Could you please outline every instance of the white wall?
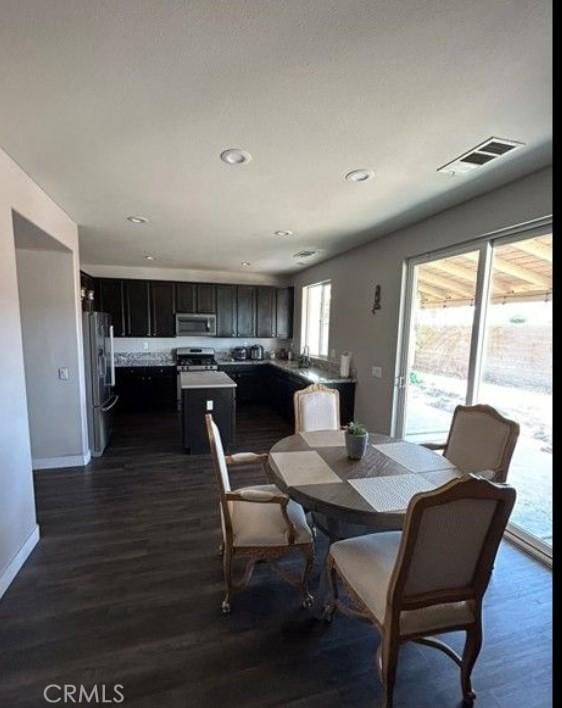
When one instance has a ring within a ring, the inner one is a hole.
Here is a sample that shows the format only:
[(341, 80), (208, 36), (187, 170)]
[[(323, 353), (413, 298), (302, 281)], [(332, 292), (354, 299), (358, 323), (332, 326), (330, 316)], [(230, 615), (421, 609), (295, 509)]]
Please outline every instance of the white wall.
[[(295, 346), (300, 348), (302, 286), (326, 279), (332, 280), (332, 292), (329, 349), (335, 349), (338, 358), (342, 351), (351, 350), (358, 379), (355, 414), (370, 430), (389, 433), (391, 426), (403, 264), (407, 258), (472, 239), (490, 232), (549, 215), (552, 211), (552, 168), (546, 168), (494, 191), (436, 215), (410, 227), (400, 230), (299, 273), (293, 280), (295, 287)], [(382, 309), (373, 315), (371, 310), (376, 283), (381, 285)], [(375, 380), (370, 374), (373, 365), (383, 366), (383, 377)]]
[(2, 374), (0, 378), (0, 595), (4, 592), (38, 539), (38, 530), (36, 521), (22, 340), (13, 227), (13, 211), (18, 212), (72, 251), (74, 279), (75, 307), (74, 329), (76, 334), (82, 418), (82, 440), (87, 441), (81, 338), (78, 237), (76, 225), (23, 171), (6, 153), (0, 150), (0, 370)]
[[(82, 464), (88, 461), (84, 459), (80, 409), (80, 390), (78, 374), (78, 357), (75, 328), (75, 301), (72, 252), (65, 250), (28, 250), (18, 248), (18, 235), (16, 226), (16, 257), (21, 318), (32, 459), (34, 469)], [(67, 367), (69, 374), (68, 380), (61, 380), (58, 375), (59, 367)]]

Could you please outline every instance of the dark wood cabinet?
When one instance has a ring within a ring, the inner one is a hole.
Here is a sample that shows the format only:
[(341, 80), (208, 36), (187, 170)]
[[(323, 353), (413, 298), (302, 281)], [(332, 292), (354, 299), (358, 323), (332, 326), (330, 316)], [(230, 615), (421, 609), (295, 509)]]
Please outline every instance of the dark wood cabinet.
[(176, 283), (176, 312), (183, 313), (196, 313), (196, 284), (192, 283)]
[(182, 440), (184, 449), (192, 454), (208, 454), (210, 450), (208, 437), (206, 429), (205, 416), (209, 409), (209, 404), (212, 404), (212, 415), (220, 431), (222, 443), (225, 450), (229, 450), (235, 438), (236, 404), (236, 388), (190, 388), (182, 390), (182, 408), (181, 412), (182, 430)]
[(99, 311), (110, 313), (114, 329), (114, 336), (121, 337), (127, 336), (125, 313), (124, 288), (122, 279), (97, 279), (97, 286), (98, 295), (96, 301), (96, 306)]
[(151, 336), (150, 295), (150, 285), (149, 281), (139, 280), (125, 280), (126, 322), (126, 328), (127, 336), (134, 337), (144, 337)]
[(291, 287), (287, 288), (276, 288), (276, 337), (283, 339), (291, 339), (293, 335), (293, 320), (294, 298), (294, 288)]
[(257, 287), (257, 304), (256, 331), (257, 337), (264, 338), (271, 338), (275, 336), (276, 326), (276, 292), (274, 288), (270, 287)]
[(212, 314), (216, 313), (216, 286), (212, 284), (197, 284), (196, 291), (196, 312), (202, 314)]
[(239, 285), (237, 288), (237, 336), (242, 338), (247, 337), (256, 337), (256, 286)]
[(157, 281), (150, 284), (151, 315), (151, 335), (155, 337), (175, 337), (175, 290), (174, 283)]
[(216, 319), (217, 331), (217, 337), (235, 337), (237, 332), (237, 289), (235, 285), (216, 285), (216, 305), (217, 315)]
[(150, 410), (175, 410), (177, 403), (177, 374), (174, 366), (152, 367), (116, 367), (116, 391), (120, 398), (119, 404), (120, 410), (131, 412), (140, 412)]

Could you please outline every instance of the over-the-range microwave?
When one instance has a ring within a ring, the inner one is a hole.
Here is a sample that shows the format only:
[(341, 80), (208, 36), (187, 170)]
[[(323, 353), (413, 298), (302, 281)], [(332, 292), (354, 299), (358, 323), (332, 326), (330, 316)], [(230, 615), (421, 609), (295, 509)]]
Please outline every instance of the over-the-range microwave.
[(212, 314), (178, 313), (176, 315), (176, 336), (216, 336), (216, 315)]

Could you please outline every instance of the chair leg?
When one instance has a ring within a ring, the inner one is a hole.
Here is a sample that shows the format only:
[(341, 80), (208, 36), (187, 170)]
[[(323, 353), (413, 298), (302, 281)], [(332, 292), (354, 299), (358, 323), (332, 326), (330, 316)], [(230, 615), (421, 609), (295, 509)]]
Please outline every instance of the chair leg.
[(227, 547), (223, 549), (223, 564), (226, 594), (222, 604), (222, 612), (226, 614), (230, 613), (231, 609), (230, 601), (232, 593), (232, 552), (231, 548)]
[(325, 570), (327, 578), (330, 597), (324, 608), (323, 617), (327, 622), (331, 622), (335, 613), (338, 597), (337, 574), (333, 560), (329, 552), (325, 565)]
[(462, 657), (461, 674), (461, 684), (463, 695), (463, 700), (467, 705), (472, 705), (476, 696), (475, 692), (472, 690), (471, 679), (471, 674), (482, 645), (482, 630), (481, 623), (479, 620), (474, 626), (467, 631), (465, 644)]
[(390, 633), (385, 633), (382, 639), (381, 656), (381, 677), (383, 685), (384, 696), (383, 701), (383, 708), (392, 708), (399, 649), (399, 641), (393, 638)]
[(303, 606), (307, 608), (312, 607), (314, 597), (309, 593), (309, 582), (314, 563), (314, 551), (312, 547), (303, 552), (305, 559), (305, 568), (303, 573), (302, 586), (304, 598), (303, 601)]

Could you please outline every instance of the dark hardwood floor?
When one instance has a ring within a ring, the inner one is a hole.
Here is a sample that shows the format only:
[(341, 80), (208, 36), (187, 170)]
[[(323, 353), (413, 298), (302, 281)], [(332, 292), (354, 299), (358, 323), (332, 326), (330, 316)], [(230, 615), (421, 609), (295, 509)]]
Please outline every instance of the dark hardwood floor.
[[(299, 594), (261, 564), (248, 591), (236, 596), (232, 615), (224, 617), (219, 610), (224, 588), (218, 555), (219, 527), (216, 496), (209, 456), (186, 456), (179, 447), (174, 414), (154, 416), (123, 416), (118, 422), (112, 444), (103, 458), (84, 468), (36, 472), (35, 483), (41, 541), (0, 603), (0, 707), (45, 706), (42, 691), (47, 684), (123, 684), (126, 706), (167, 708), (189, 706), (290, 706), (294, 708), (378, 706), (382, 691), (373, 665), (378, 638), (371, 627), (338, 615), (330, 626), (313, 618), (300, 604)], [(473, 675), (479, 708), (540, 708), (551, 705), (551, 572), (506, 542), (501, 549), (485, 603), (485, 643)], [(401, 650), (395, 706), (418, 708), (460, 706), (460, 682), (457, 667), (439, 652), (413, 644)], [(266, 451), (276, 440), (292, 431), (266, 408), (247, 408), (239, 411), (237, 450)], [(234, 484), (263, 481), (258, 473), (236, 473)], [(459, 649), (462, 638), (459, 634), (451, 642)], [(327, 542), (319, 539), (321, 558)]]

